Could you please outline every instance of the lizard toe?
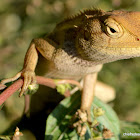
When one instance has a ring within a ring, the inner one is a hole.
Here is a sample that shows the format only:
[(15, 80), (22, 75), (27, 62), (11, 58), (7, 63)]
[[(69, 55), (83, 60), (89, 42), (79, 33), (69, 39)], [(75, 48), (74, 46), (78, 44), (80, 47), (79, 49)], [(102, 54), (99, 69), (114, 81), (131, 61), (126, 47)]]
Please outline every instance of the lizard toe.
[(14, 77), (8, 78), (1, 81), (0, 83), (4, 85), (4, 84), (17, 80), (20, 76), (21, 78), (21, 73), (23, 72), (18, 72)]

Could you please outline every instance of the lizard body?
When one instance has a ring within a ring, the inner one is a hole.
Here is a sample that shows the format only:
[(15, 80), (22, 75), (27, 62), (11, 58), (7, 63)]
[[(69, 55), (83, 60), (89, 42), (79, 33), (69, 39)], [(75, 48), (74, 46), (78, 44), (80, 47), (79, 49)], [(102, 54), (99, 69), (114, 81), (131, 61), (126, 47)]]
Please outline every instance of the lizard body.
[(101, 69), (101, 65), (94, 65), (86, 60), (81, 60), (76, 53), (77, 53), (74, 49), (73, 47), (74, 45), (69, 46), (71, 45), (66, 44), (62, 50), (61, 48), (57, 50), (56, 51), (53, 55), (54, 55), (52, 59), (53, 60), (48, 60), (43, 58), (45, 57), (40, 56), (40, 62), (42, 63), (38, 63), (37, 67), (36, 68), (36, 74), (41, 75), (52, 78), (63, 79), (73, 79), (77, 80), (83, 78), (85, 75), (99, 71)]
[[(49, 38), (51, 40), (55, 42), (54, 48), (53, 52), (48, 52), (53, 54), (52, 58), (48, 58), (46, 59), (52, 62), (46, 64), (47, 68), (46, 69), (46, 76), (57, 78), (68, 78), (72, 79), (76, 77), (81, 78), (90, 73), (94, 73), (99, 71), (101, 66), (98, 65), (106, 63), (120, 59), (125, 59), (133, 57), (136, 57), (136, 53), (139, 48), (139, 34), (135, 31), (129, 31), (129, 26), (132, 28), (130, 24), (128, 27), (122, 27), (122, 33), (124, 30), (125, 35), (121, 37), (116, 37), (112, 39), (107, 35), (105, 27), (104, 21), (109, 18), (112, 23), (114, 22), (113, 17), (116, 22), (118, 18), (119, 23), (115, 22), (121, 26), (121, 20), (125, 25), (127, 22), (122, 20), (128, 20), (129, 16), (133, 15), (131, 12), (119, 11), (108, 12), (89, 10), (73, 18), (64, 21), (58, 24), (54, 30), (50, 35), (45, 37), (44, 40)], [(138, 15), (138, 12), (135, 12), (135, 14)], [(38, 42), (38, 38), (37, 40), (33, 42)], [(42, 68), (44, 70), (44, 64)], [(131, 50), (131, 56), (130, 52)], [(43, 43), (43, 38), (42, 41)], [(42, 63), (43, 59), (41, 62)], [(40, 71), (40, 66), (39, 69)]]
[(67, 19), (58, 24), (52, 33), (42, 38), (33, 39), (27, 52), (25, 57), (24, 64), (22, 71), (13, 79), (4, 80), (0, 83), (5, 83), (9, 81), (14, 80), (20, 77), (20, 76), (24, 77), (24, 83), (20, 94), (26, 91), (29, 84), (35, 83), (35, 74), (42, 75), (47, 77), (63, 79), (73, 79), (78, 80), (83, 78), (84, 80), (81, 103), (81, 110), (87, 113), (88, 121), (90, 121), (90, 109), (91, 105), (94, 95), (93, 93), (97, 75), (97, 73), (101, 70), (102, 64), (122, 59), (126, 59), (140, 56), (140, 12), (114, 11), (105, 12), (105, 11), (93, 9), (94, 10), (88, 10), (80, 14), (73, 17)]

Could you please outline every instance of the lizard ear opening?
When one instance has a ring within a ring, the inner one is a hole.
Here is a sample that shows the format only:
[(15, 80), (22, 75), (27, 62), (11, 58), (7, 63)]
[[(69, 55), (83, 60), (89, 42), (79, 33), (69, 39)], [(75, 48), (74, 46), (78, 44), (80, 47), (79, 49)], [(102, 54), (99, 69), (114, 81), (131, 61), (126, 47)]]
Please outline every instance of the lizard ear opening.
[(105, 20), (105, 31), (107, 35), (113, 38), (118, 38), (122, 36), (123, 34), (123, 30), (121, 26), (122, 25), (120, 25), (114, 20), (109, 18)]
[(88, 31), (84, 31), (84, 38), (87, 42), (90, 38), (90, 33)]

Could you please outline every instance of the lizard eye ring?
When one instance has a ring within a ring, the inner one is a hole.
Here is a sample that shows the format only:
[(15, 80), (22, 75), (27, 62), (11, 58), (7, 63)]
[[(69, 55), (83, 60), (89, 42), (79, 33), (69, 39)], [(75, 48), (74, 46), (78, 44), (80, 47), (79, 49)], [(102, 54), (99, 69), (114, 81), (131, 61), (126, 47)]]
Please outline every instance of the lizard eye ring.
[(105, 22), (105, 31), (107, 35), (113, 38), (118, 38), (122, 36), (123, 34), (123, 30), (121, 26), (122, 25), (119, 25), (115, 20), (108, 18), (110, 19), (106, 19)]

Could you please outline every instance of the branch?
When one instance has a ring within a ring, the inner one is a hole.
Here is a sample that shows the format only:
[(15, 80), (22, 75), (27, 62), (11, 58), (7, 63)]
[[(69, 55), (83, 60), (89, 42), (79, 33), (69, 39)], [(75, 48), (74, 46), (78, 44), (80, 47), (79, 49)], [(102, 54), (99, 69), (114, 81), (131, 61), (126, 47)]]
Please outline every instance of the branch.
[[(58, 80), (58, 82), (56, 83), (53, 79), (47, 78), (45, 78), (41, 76), (36, 76), (37, 83), (41, 85), (47, 86), (52, 88), (56, 88), (57, 84), (62, 84), (63, 82), (63, 84), (66, 83), (72, 84), (78, 86), (81, 90), (81, 87), (79, 83), (79, 82), (72, 80)], [(0, 94), (0, 105), (2, 105), (11, 95), (22, 87), (23, 83), (23, 79), (20, 79), (16, 81), (6, 89)], [(0, 89), (4, 89), (6, 86), (1, 84), (0, 85)]]
[(6, 89), (0, 94), (0, 105), (2, 105), (7, 99), (9, 97), (15, 92), (22, 87), (23, 83), (23, 79), (20, 79), (16, 81)]

